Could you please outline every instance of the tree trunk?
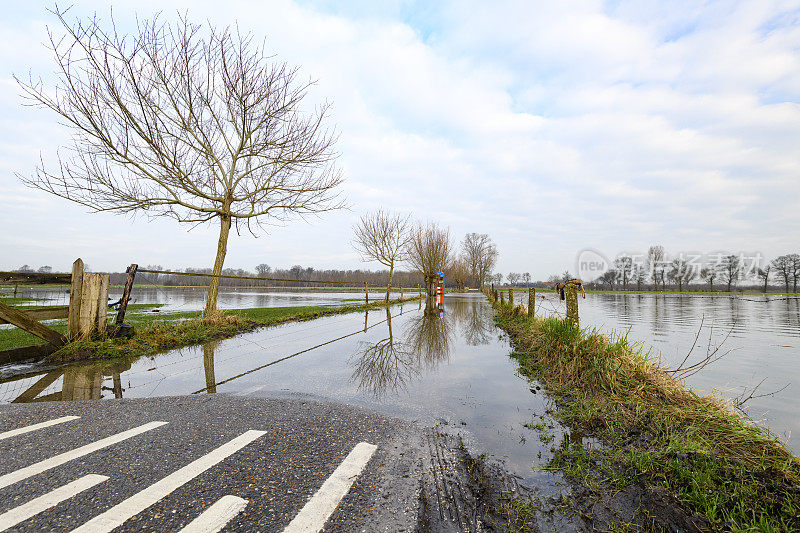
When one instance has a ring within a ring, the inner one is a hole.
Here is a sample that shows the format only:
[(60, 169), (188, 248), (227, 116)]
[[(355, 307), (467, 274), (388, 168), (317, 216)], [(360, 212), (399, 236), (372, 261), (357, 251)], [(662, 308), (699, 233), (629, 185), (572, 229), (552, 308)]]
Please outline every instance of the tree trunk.
[(394, 267), (393, 262), (390, 266), (389, 276), (388, 281), (385, 299), (386, 303), (388, 304), (390, 296), (390, 290), (392, 285), (393, 273), (393, 269)]
[[(227, 250), (227, 244), (229, 233), (231, 226), (231, 220), (230, 216), (224, 215), (220, 217), (220, 230), (217, 253), (212, 273), (215, 276), (219, 276), (222, 272), (223, 265)], [(220, 281), (220, 277), (212, 277), (209, 286), (207, 294), (204, 315), (208, 315), (217, 310), (217, 299)]]
[(769, 279), (767, 275), (764, 279), (764, 283), (763, 292), (765, 294), (767, 293), (768, 283), (768, 281)]

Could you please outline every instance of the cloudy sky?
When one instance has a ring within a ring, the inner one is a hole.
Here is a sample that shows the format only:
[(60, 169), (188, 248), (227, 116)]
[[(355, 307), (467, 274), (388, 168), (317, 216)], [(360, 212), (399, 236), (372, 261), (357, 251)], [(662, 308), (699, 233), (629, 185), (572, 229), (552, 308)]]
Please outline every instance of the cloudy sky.
[[(124, 28), (135, 16), (147, 17), (161, 9), (168, 18), (186, 9), (193, 20), (225, 25), (233, 23), (265, 39), (278, 58), (300, 66), (302, 74), (318, 80), (311, 97), (333, 102), (332, 119), (339, 131), (340, 163), (347, 179), (342, 191), (352, 208), (275, 228), (256, 239), (247, 234), (232, 237), (225, 266), (251, 269), (260, 262), (280, 267), (296, 264), (326, 268), (363, 267), (350, 245), (351, 226), (364, 211), (384, 207), (450, 226), (455, 240), (470, 232), (490, 233), (500, 249), (499, 272), (528, 271), (536, 279), (574, 266), (577, 252), (589, 246), (611, 256), (621, 251), (644, 252), (650, 244), (662, 244), (670, 252), (759, 252), (770, 258), (800, 248), (800, 1), (701, 2), (697, 1), (453, 2), (217, 1), (114, 2), (114, 14)], [(211, 266), (218, 230), (213, 226), (189, 229), (171, 220), (99, 214), (21, 185), (15, 173), (30, 174), (41, 159), (51, 165), (57, 148), (70, 139), (49, 111), (24, 107), (12, 74), (51, 76), (55, 64), (44, 46), (47, 26), (57, 25), (43, 2), (4, 4), (0, 40), (0, 270), (45, 264), (64, 270), (79, 256), (95, 270), (120, 270), (132, 262), (178, 267)], [(109, 15), (105, 2), (75, 1), (72, 16)]]

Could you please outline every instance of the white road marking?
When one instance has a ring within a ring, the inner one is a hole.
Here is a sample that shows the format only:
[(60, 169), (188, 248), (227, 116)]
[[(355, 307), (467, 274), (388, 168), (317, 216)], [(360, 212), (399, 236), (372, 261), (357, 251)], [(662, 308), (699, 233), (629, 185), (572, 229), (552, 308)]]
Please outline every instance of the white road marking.
[(239, 497), (231, 495), (226, 495), (216, 502), (185, 527), (178, 532), (181, 533), (217, 533), (232, 519), (243, 510), (247, 507), (248, 501)]
[(261, 385), (259, 386), (254, 386), (244, 390), (234, 393), (235, 396), (246, 396), (251, 394), (264, 388), (267, 385)]
[(105, 438), (44, 460), (29, 466), (4, 475), (0, 477), (0, 488), (6, 487), (20, 481), (61, 465), (72, 460), (125, 440), (132, 437), (151, 430), (166, 424), (168, 422), (155, 421), (143, 425)]
[(266, 433), (262, 431), (249, 430), (241, 435), (160, 480), (97, 516), (75, 529), (72, 533), (108, 533), (142, 511), (146, 509), (186, 483), (239, 450)]
[(316, 533), (320, 531), (343, 497), (347, 494), (355, 480), (369, 461), (378, 446), (364, 442), (357, 444), (354, 448), (291, 522), (283, 531), (283, 533)]
[(12, 430), (0, 433), (0, 440), (2, 440), (26, 433), (34, 431), (65, 422), (81, 418), (78, 416), (65, 416), (60, 418), (55, 419)]
[(34, 499), (24, 504), (10, 510), (0, 515), (0, 531), (4, 531), (52, 507), (73, 496), (98, 484), (108, 479), (105, 475), (89, 474)]

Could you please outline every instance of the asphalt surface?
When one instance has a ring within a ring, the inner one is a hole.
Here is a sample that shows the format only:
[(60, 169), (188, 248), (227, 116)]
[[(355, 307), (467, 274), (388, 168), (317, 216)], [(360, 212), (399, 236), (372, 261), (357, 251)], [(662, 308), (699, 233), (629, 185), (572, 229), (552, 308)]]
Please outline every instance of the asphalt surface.
[(106, 475), (109, 479), (17, 525), (14, 531), (69, 531), (250, 429), (267, 433), (198, 476), (120, 526), (116, 531), (178, 531), (223, 496), (232, 495), (248, 500), (247, 507), (227, 524), (225, 531), (282, 531), (358, 442), (368, 442), (379, 447), (327, 523), (323, 531), (412, 531), (418, 522), (420, 471), (425, 466), (417, 431), (408, 423), (354, 407), (306, 400), (237, 397), (219, 394), (212, 395), (95, 402), (52, 402), (0, 406), (0, 433), (71, 414), (82, 418), (0, 441), (0, 476), (86, 444), (156, 420), (166, 424), (0, 489), (0, 514), (88, 474)]

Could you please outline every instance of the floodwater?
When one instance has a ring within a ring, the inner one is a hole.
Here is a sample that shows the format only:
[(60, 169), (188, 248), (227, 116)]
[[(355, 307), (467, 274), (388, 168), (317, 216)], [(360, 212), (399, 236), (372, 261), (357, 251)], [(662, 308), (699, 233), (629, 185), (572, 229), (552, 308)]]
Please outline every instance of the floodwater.
[[(546, 413), (553, 405), (535, 386), (517, 374), (507, 337), (493, 324), (491, 307), (482, 294), (447, 295), (444, 316), (427, 316), (417, 302), (364, 313), (333, 316), (311, 321), (270, 327), (222, 341), (114, 363), (47, 368), (31, 364), (0, 369), (0, 402), (90, 399), (221, 393), (301, 397), (350, 403), (411, 420), (440, 424), (445, 430), (462, 432), (472, 452), (486, 453), (538, 488), (558, 481), (538, 469), (546, 465), (552, 447), (565, 443), (571, 437)], [(752, 417), (800, 451), (800, 417), (794, 409), (800, 384), (800, 307), (797, 299), (784, 297), (629, 294), (590, 294), (579, 302), (582, 325), (625, 335), (667, 366), (675, 369), (689, 354), (687, 365), (693, 364), (711, 351), (726, 356), (685, 380), (687, 384), (702, 394), (712, 392), (732, 400), (762, 383), (745, 406)], [(333, 304), (360, 296), (355, 293), (266, 293), (245, 290), (221, 293), (223, 307)], [(202, 307), (202, 290), (149, 289), (136, 295), (138, 303), (166, 303), (168, 309), (182, 310)], [(549, 291), (537, 300), (537, 314), (562, 314), (565, 306)], [(527, 295), (517, 290), (517, 301), (527, 301)]]
[(556, 492), (559, 486), (552, 474), (537, 470), (549, 460), (551, 448), (567, 438), (566, 432), (546, 413), (552, 403), (530, 382), (517, 374), (507, 337), (493, 324), (493, 311), (483, 294), (476, 293), (448, 297), (444, 314), (427, 315), (421, 302), (412, 302), (386, 309), (326, 317), (309, 322), (289, 323), (202, 345), (108, 364), (69, 365), (56, 368), (16, 367), (14, 376), (0, 379), (0, 402), (129, 398), (190, 394), (220, 393), (299, 397), (354, 404), (424, 424), (437, 424), (445, 431), (461, 433), (472, 454), (486, 453), (533, 486)]
[[(749, 295), (735, 296), (638, 293), (588, 293), (585, 299), (579, 299), (580, 326), (596, 328), (607, 334), (627, 335), (628, 340), (639, 345), (664, 366), (674, 370), (688, 357), (685, 367), (697, 362), (715, 350), (720, 359), (685, 379), (685, 384), (701, 394), (714, 394), (732, 401), (747, 398), (757, 386), (754, 396), (742, 406), (753, 419), (789, 444), (796, 453), (800, 452), (800, 412), (797, 407), (800, 390), (800, 300), (797, 296)], [(552, 292), (544, 292), (537, 299), (537, 314), (564, 314), (566, 305)], [(528, 291), (515, 291), (515, 303), (527, 303)]]
[[(363, 290), (344, 291), (303, 289), (232, 288), (221, 287), (219, 292), (217, 306), (221, 309), (333, 305), (351, 302), (356, 303), (363, 302), (365, 297)], [(147, 304), (158, 304), (162, 312), (181, 311), (195, 311), (203, 309), (205, 305), (206, 287), (189, 286), (179, 287), (134, 286), (130, 303)], [(19, 289), (18, 296), (36, 299), (28, 304), (38, 306), (61, 306), (69, 304), (69, 294), (67, 285), (62, 287), (32, 288)], [(113, 302), (121, 298), (121, 288), (115, 287), (109, 290), (109, 300)], [(370, 289), (369, 296), (371, 301), (385, 297), (385, 290)], [(11, 297), (14, 293), (13, 287), (0, 289), (0, 296)], [(400, 298), (400, 292), (395, 290), (390, 293), (391, 298)], [(408, 297), (410, 292), (406, 291), (403, 296)]]

